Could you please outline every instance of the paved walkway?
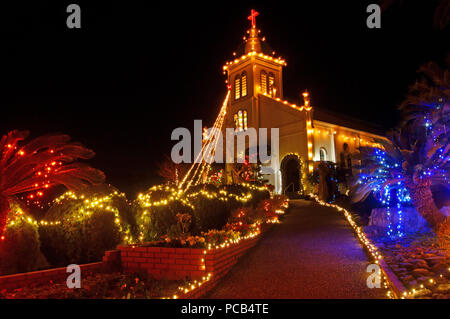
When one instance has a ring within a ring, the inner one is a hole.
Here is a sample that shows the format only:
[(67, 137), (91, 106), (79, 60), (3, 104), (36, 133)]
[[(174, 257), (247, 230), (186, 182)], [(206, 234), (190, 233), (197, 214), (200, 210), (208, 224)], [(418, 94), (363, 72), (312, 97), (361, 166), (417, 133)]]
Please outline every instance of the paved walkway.
[(369, 289), (366, 285), (368, 274), (366, 270), (369, 260), (344, 217), (334, 209), (321, 206), (313, 202), (301, 201), (291, 201), (291, 207), (289, 213), (282, 222), (266, 233), (259, 243), (248, 252), (218, 284), (218, 285), (203, 298), (234, 298), (238, 299), (253, 298), (285, 298), (289, 299), (318, 298), (384, 298), (386, 291), (382, 288)]

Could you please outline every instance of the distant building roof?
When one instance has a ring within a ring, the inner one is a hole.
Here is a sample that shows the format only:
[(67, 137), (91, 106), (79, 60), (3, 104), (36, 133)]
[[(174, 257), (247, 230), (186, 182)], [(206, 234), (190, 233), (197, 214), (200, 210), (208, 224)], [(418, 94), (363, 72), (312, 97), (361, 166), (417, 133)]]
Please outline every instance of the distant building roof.
[(314, 106), (313, 111), (313, 120), (323, 121), (328, 123), (346, 127), (353, 129), (362, 131), (378, 135), (385, 136), (385, 131), (379, 126), (373, 123), (368, 122), (335, 112), (327, 110), (322, 109)]

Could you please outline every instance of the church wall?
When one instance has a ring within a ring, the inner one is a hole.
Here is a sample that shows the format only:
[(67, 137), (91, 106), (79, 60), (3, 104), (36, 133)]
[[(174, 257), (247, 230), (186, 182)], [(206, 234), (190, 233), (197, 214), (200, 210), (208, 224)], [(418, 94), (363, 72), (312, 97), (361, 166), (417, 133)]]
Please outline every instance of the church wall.
[(322, 148), (325, 152), (326, 156), (325, 157), (325, 161), (329, 161), (336, 162), (335, 146), (334, 137), (334, 133), (333, 135), (334, 130), (328, 127), (323, 126), (315, 125), (315, 128), (313, 138), (313, 153), (314, 151), (313, 160), (316, 161), (321, 161), (320, 152)]
[[(306, 112), (293, 109), (286, 105), (270, 98), (260, 95), (259, 94), (260, 113), (260, 127), (273, 128), (279, 128), (280, 144), (280, 155), (282, 155), (290, 152), (297, 153), (307, 159), (307, 150), (306, 146), (307, 142), (306, 137)], [(283, 138), (283, 144), (281, 141)]]
[[(268, 128), (268, 133), (271, 128), (279, 128), (279, 153), (277, 157), (272, 156), (272, 161), (271, 166), (275, 173), (269, 180), (275, 187), (275, 192), (280, 194), (282, 184), (280, 166), (284, 157), (290, 154), (297, 154), (303, 161), (307, 161), (307, 143), (306, 120), (306, 111), (298, 111), (282, 103), (262, 95), (258, 95), (259, 107), (260, 127)], [(302, 168), (306, 170), (307, 166)]]
[[(314, 160), (320, 160), (319, 150), (321, 146), (327, 138), (324, 132), (330, 132), (329, 136), (334, 144), (335, 162), (340, 164), (340, 155), (343, 150), (344, 143), (348, 144), (350, 153), (354, 154), (358, 152), (358, 147), (363, 146), (375, 146), (374, 138), (382, 139), (386, 139), (385, 137), (354, 129), (320, 121), (314, 121), (314, 148), (315, 152), (314, 156)], [(359, 163), (355, 160), (353, 160), (353, 165)], [(355, 171), (352, 173), (356, 174), (359, 172)]]

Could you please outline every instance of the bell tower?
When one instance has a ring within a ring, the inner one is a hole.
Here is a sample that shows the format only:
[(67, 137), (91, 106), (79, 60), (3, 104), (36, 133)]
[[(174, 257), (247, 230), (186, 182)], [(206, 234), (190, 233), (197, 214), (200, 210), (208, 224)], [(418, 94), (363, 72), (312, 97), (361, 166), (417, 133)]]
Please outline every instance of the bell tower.
[(260, 31), (256, 26), (256, 17), (260, 14), (252, 9), (248, 18), (251, 22), (251, 26), (244, 38), (244, 41), (234, 54), (235, 59), (226, 63), (223, 68), (224, 72), (227, 76), (227, 82), (231, 90), (230, 103), (228, 110), (231, 117), (228, 118), (228, 125), (245, 130), (247, 126), (259, 128), (258, 101), (258, 97), (260, 94), (274, 98), (283, 99), (282, 69), (286, 64), (283, 59), (275, 57), (275, 53), (265, 41), (265, 37), (261, 38)]

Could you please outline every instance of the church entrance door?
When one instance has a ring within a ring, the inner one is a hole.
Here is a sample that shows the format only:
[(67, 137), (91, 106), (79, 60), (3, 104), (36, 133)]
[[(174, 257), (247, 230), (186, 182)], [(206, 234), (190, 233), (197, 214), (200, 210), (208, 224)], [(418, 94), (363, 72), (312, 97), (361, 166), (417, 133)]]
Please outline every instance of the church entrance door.
[(288, 155), (283, 159), (280, 167), (282, 175), (282, 194), (291, 194), (299, 192), (301, 188), (300, 181), (301, 167), (300, 163), (300, 159), (295, 155)]

